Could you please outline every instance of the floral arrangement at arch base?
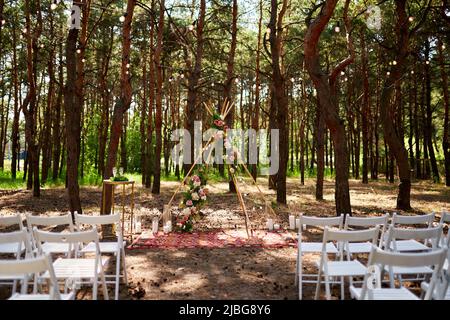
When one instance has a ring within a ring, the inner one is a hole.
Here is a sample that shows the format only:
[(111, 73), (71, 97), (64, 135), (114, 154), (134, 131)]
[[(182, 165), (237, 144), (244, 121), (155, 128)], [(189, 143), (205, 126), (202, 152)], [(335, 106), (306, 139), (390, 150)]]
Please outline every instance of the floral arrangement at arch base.
[(208, 189), (205, 187), (207, 182), (207, 176), (204, 168), (200, 167), (197, 172), (191, 175), (185, 183), (185, 192), (183, 192), (183, 199), (179, 206), (182, 209), (181, 214), (177, 220), (176, 225), (177, 230), (184, 232), (192, 232), (194, 222), (200, 219), (202, 215), (200, 209), (207, 202)]

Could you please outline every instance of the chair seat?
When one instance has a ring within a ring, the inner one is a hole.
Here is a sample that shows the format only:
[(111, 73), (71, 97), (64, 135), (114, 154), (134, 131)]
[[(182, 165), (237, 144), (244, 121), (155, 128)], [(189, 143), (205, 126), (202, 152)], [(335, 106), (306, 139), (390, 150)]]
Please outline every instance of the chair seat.
[[(373, 300), (421, 300), (417, 296), (407, 289), (403, 287), (399, 288), (389, 288), (373, 289), (372, 292)], [(355, 288), (354, 286), (350, 286), (350, 290), (352, 297), (353, 297), (359, 300), (361, 295), (361, 288)], [(366, 294), (366, 299), (368, 298), (368, 294)]]
[[(0, 244), (0, 253), (9, 254), (15, 254), (18, 252), (18, 248), (19, 244), (17, 243), (3, 243), (5, 244)], [(21, 253), (23, 253), (25, 251), (25, 247), (23, 245), (20, 252)]]
[[(361, 276), (366, 274), (367, 268), (357, 260), (350, 261), (330, 261), (327, 263), (328, 269), (328, 276)], [(320, 261), (316, 261), (317, 266), (320, 267)]]
[[(116, 242), (99, 242), (100, 252), (105, 253), (115, 253), (120, 249), (120, 245)], [(96, 252), (96, 247), (94, 242), (89, 242), (81, 251), (82, 253), (95, 252)], [(125, 246), (127, 241), (123, 241), (123, 246)]]
[[(370, 242), (366, 242), (362, 243), (348, 243), (348, 249), (349, 253), (370, 253), (372, 249), (372, 243)], [(347, 248), (345, 245), (344, 248), (347, 252)]]
[[(402, 252), (405, 251), (419, 251), (430, 250), (431, 248), (418, 241), (412, 239), (410, 240), (397, 240), (395, 241), (396, 247), (396, 251)], [(390, 249), (394, 251), (394, 242), (391, 242)]]
[[(392, 269), (394, 274), (429, 274), (433, 273), (433, 269), (432, 269), (429, 267), (423, 266), (425, 267), (399, 267), (394, 266)], [(388, 272), (389, 272), (389, 267), (387, 266), (386, 265), (384, 269)]]
[[(301, 251), (304, 253), (318, 253), (322, 252), (322, 248), (323, 244), (320, 242), (301, 242)], [(326, 252), (329, 253), (333, 253), (337, 255), (338, 251), (336, 247), (333, 243), (327, 243), (326, 246)]]
[(56, 253), (65, 253), (69, 252), (70, 243), (52, 243), (46, 242), (41, 245), (43, 252), (47, 254)]
[[(72, 259), (58, 258), (53, 264), (55, 275), (57, 279), (78, 278), (80, 279), (85, 278), (91, 278), (95, 277), (95, 271), (94, 273), (95, 263), (95, 258), (89, 259)], [(102, 265), (105, 266), (109, 259), (108, 257), (102, 257)], [(50, 278), (48, 271), (42, 275), (42, 278)], [(97, 272), (100, 272), (100, 266), (99, 264)]]
[[(7, 300), (52, 300), (49, 294), (24, 294), (26, 295), (15, 293)], [(74, 300), (75, 296), (73, 292), (69, 294), (60, 294), (61, 298), (61, 300)]]

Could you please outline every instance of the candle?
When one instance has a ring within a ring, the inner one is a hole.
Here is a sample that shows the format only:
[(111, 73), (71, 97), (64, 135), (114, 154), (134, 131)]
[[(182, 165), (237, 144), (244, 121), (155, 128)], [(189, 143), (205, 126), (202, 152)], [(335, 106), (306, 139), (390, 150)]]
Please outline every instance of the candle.
[(158, 217), (154, 217), (152, 221), (152, 232), (153, 234), (157, 234), (158, 232), (158, 227), (159, 221)]
[(297, 229), (300, 229), (300, 219), (298, 218), (296, 219), (295, 220), (295, 225)]
[(295, 217), (292, 215), (290, 215), (289, 218), (289, 229), (294, 230), (295, 228)]
[(172, 221), (167, 221), (166, 225), (168, 228), (169, 232), (172, 232)]
[(280, 229), (280, 225), (278, 224), (274, 224), (273, 228), (274, 226), (274, 230), (276, 230)]
[(163, 227), (163, 231), (165, 235), (166, 234), (170, 232), (169, 230), (169, 226), (168, 225), (164, 225)]
[(273, 219), (268, 219), (267, 222), (267, 227), (269, 231), (272, 231), (274, 226), (273, 225)]
[(135, 232), (137, 233), (141, 233), (142, 231), (142, 229), (141, 216), (136, 216), (135, 227)]

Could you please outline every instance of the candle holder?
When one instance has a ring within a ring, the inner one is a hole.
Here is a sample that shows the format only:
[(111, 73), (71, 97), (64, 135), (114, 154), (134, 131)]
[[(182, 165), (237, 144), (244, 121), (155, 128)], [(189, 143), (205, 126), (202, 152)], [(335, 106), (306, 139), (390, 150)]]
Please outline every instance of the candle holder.
[(159, 219), (158, 217), (154, 217), (152, 220), (152, 232), (153, 234), (157, 234), (158, 233), (159, 225)]
[(267, 222), (267, 229), (270, 231), (272, 231), (274, 227), (273, 220), (274, 219), (268, 219)]
[(291, 230), (295, 230), (295, 225), (296, 227), (295, 220), (295, 216), (291, 215), (289, 217), (289, 229)]

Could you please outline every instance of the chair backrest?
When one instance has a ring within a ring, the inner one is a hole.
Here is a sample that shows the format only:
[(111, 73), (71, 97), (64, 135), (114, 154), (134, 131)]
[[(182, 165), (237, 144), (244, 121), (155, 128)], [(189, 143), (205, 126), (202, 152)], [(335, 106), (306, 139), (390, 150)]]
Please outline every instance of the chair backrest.
[(397, 228), (390, 225), (387, 236), (386, 244), (385, 248), (391, 248), (391, 243), (394, 251), (397, 251), (396, 240), (415, 240), (422, 241), (426, 243), (430, 241), (434, 250), (439, 244), (439, 240), (441, 236), (442, 232), (442, 226), (427, 228), (411, 229)]
[(433, 222), (435, 217), (435, 213), (433, 211), (432, 213), (424, 215), (415, 215), (413, 216), (399, 215), (396, 213), (394, 213), (392, 219), (392, 223), (391, 223), (394, 227), (402, 225), (416, 225), (425, 224), (429, 228), (433, 226)]
[[(21, 260), (0, 260), (0, 275), (12, 275), (23, 274), (24, 278), (24, 282), (22, 286), (22, 294), (26, 294), (27, 287), (27, 283), (30, 275), (35, 275), (48, 271), (50, 276), (50, 297), (57, 300), (61, 299), (58, 283), (56, 279), (55, 273), (53, 267), (51, 257), (48, 255), (42, 255), (34, 258), (29, 258)], [(36, 277), (34, 281), (37, 281)]]
[(121, 220), (120, 218), (120, 214), (113, 214), (94, 216), (82, 214), (75, 213), (75, 222), (78, 229), (79, 229), (81, 225), (88, 225), (93, 226), (104, 225), (117, 224), (119, 225)]
[(17, 244), (17, 248), (16, 255), (17, 259), (20, 259), (20, 256), (22, 252), (22, 248), (25, 248), (25, 255), (27, 256), (31, 255), (32, 250), (31, 245), (31, 239), (29, 234), (25, 228), (23, 228), (19, 231), (16, 231), (4, 233), (0, 233), (0, 244)]
[(72, 219), (71, 213), (69, 213), (65, 215), (48, 217), (39, 216), (27, 215), (26, 220), (27, 218), (27, 225), (31, 233), (35, 226), (47, 226), (47, 227), (51, 226), (68, 225), (70, 231), (72, 232), (74, 231), (74, 227)]
[(333, 230), (326, 227), (323, 235), (322, 254), (326, 256), (326, 246), (328, 242), (333, 241), (337, 242), (340, 253), (341, 261), (345, 255), (343, 251), (346, 247), (347, 258), (350, 259), (349, 249), (348, 244), (352, 242), (362, 242), (371, 241), (372, 245), (376, 245), (378, 241), (378, 237), (380, 230), (380, 226), (375, 226), (377, 227), (365, 230)]
[[(395, 267), (413, 267), (434, 266), (429, 288), (424, 298), (426, 300), (431, 299), (437, 280), (441, 273), (448, 249), (447, 247), (434, 251), (423, 253), (401, 253), (385, 251), (377, 247), (373, 246), (370, 254), (368, 263), (369, 267), (381, 265), (381, 270), (383, 270), (384, 266)], [(371, 295), (367, 286), (368, 278), (371, 274), (367, 273), (364, 280), (360, 298), (365, 300), (366, 296), (370, 297)], [(379, 284), (381, 281), (377, 281)]]
[[(450, 212), (448, 212), (444, 210), (442, 210), (442, 213), (441, 218), (439, 224), (444, 230), (444, 224), (450, 224)], [(441, 236), (441, 244), (442, 246), (447, 245), (445, 246), (450, 246), (450, 231), (448, 231), (446, 236), (443, 232)]]
[(0, 216), (0, 226), (6, 226), (6, 227), (17, 224), (19, 226), (19, 230), (22, 230), (23, 228), (22, 216), (19, 214), (11, 216)]
[(450, 212), (443, 210), (442, 211), (442, 216), (441, 214), (440, 224), (446, 223), (450, 223)]
[[(35, 226), (33, 230), (34, 239), (36, 240), (38, 251), (43, 254), (42, 244), (45, 242), (52, 243), (68, 243), (73, 245), (76, 250), (75, 255), (79, 254), (78, 253), (79, 244), (93, 242), (95, 243), (97, 255), (100, 255), (99, 240), (97, 230), (93, 229), (86, 231), (80, 231), (68, 233), (63, 233), (51, 232), (38, 230)], [(69, 252), (66, 253), (70, 256), (71, 246), (69, 246)]]
[(299, 217), (300, 221), (300, 224), (299, 231), (302, 231), (304, 226), (325, 227), (337, 227), (340, 229), (342, 229), (344, 219), (344, 215), (340, 214), (342, 215), (335, 217), (326, 217), (306, 216), (302, 214), (301, 213)]
[(377, 217), (355, 217), (348, 215), (346, 216), (345, 221), (344, 229), (347, 230), (352, 227), (371, 227), (380, 226), (380, 243), (384, 237), (389, 221), (390, 216), (388, 212), (385, 215)]

